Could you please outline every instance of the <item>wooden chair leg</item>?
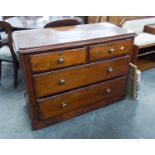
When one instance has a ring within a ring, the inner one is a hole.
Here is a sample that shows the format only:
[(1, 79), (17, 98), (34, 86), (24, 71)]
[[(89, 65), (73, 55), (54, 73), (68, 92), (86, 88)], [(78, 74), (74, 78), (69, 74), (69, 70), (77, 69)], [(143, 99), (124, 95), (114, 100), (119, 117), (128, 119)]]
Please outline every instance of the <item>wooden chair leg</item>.
[(2, 60), (0, 60), (0, 79), (1, 81), (2, 71)]
[(18, 87), (17, 86), (18, 80), (18, 64), (17, 63), (13, 63), (14, 71), (14, 88)]

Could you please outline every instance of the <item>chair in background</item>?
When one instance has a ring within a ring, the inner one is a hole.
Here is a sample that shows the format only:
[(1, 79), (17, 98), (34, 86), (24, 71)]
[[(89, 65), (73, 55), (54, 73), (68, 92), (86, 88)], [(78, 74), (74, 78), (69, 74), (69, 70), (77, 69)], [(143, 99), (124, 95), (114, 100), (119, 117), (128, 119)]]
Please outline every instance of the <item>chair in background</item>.
[(1, 81), (2, 67), (2, 61), (9, 62), (13, 63), (14, 75), (14, 88), (18, 87), (17, 86), (18, 75), (18, 71), (19, 63), (17, 57), (18, 59), (18, 57), (14, 51), (13, 49), (12, 42), (12, 29), (10, 24), (3, 21), (0, 21), (0, 32), (1, 30), (0, 35), (1, 35), (0, 44), (0, 79)]
[(108, 22), (109, 16), (98, 16), (97, 15), (98, 19), (97, 23), (106, 22)]
[(50, 22), (45, 25), (44, 28), (57, 27), (70, 26), (80, 25), (81, 24), (80, 21), (79, 21), (75, 19), (62, 19), (64, 20), (59, 20)]
[(84, 22), (84, 24), (99, 23), (102, 22), (106, 22), (107, 20), (107, 16), (83, 16)]

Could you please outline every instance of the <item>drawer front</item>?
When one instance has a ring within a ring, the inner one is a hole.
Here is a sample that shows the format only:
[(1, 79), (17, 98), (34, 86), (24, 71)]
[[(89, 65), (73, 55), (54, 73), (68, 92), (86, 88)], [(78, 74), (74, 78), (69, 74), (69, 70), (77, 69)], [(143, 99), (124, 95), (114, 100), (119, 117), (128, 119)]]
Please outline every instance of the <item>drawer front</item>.
[(71, 92), (60, 95), (55, 96), (48, 99), (44, 99), (40, 101), (39, 100), (40, 119), (43, 120), (47, 119), (51, 117), (72, 111), (82, 107), (87, 106), (94, 103), (99, 102), (106, 99), (117, 95), (124, 95), (125, 91), (126, 80), (126, 76), (123, 76), (123, 77), (108, 81), (109, 82), (104, 82), (100, 83), (90, 86), (80, 89), (72, 91)]
[(54, 52), (42, 54), (32, 55), (30, 57), (30, 61), (33, 73), (34, 72), (38, 72), (50, 70), (58, 68), (70, 66), (80, 64), (82, 64), (86, 62), (86, 48), (78, 48), (80, 49), (76, 49), (63, 51)]
[(34, 75), (34, 82), (35, 86), (36, 94), (39, 97), (50, 95), (53, 93), (56, 93), (86, 85), (108, 79), (123, 75), (127, 73), (128, 72), (129, 62), (129, 56), (125, 56), (105, 61), (103, 61), (86, 65), (82, 65), (77, 67), (73, 67), (69, 69), (67, 69), (56, 71), (51, 72), (44, 74)]
[(120, 55), (129, 53), (131, 49), (132, 45), (132, 40), (127, 40), (123, 41), (118, 41), (110, 43), (97, 45), (95, 46), (90, 46), (89, 55), (89, 59), (93, 61), (94, 60), (102, 59), (107, 58), (108, 58)]

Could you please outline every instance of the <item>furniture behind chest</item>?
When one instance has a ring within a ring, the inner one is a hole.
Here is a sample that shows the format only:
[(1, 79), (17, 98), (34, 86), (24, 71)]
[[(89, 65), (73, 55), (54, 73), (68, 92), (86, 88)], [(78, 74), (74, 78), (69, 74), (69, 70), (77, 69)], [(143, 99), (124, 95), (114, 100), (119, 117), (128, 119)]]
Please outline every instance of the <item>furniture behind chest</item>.
[(130, 60), (132, 55), (134, 38), (135, 34), (109, 23), (101, 23), (99, 24), (93, 24), (47, 29), (40, 29), (14, 32), (13, 37), (15, 49), (19, 52), (21, 65), (23, 72), (26, 90), (25, 96), (29, 111), (33, 129), (38, 129), (60, 121), (62, 121), (92, 110), (111, 104), (124, 98)]
[(137, 34), (136, 38), (135, 36), (134, 47), (134, 55), (132, 58), (132, 63), (136, 65), (137, 66), (139, 70), (143, 71), (144, 70), (151, 69), (149, 68), (155, 67), (155, 25), (155, 17), (153, 16), (140, 18), (138, 16), (137, 19), (127, 20), (124, 19), (121, 23), (122, 28), (125, 29), (131, 30)]

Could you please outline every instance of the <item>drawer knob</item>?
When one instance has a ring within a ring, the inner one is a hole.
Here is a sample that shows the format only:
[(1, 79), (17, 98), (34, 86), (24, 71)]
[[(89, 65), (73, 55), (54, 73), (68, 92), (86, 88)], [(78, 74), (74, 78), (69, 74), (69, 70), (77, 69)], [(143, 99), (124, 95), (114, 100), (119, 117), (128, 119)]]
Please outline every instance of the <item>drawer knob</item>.
[(111, 54), (116, 50), (114, 48), (110, 48), (109, 50), (109, 54)]
[(109, 88), (107, 88), (106, 91), (107, 93), (111, 93), (111, 89)]
[(58, 58), (57, 60), (58, 64), (63, 64), (64, 63), (64, 59), (62, 58)]
[(59, 81), (59, 85), (64, 85), (65, 84), (65, 80), (64, 79), (60, 79)]
[(67, 106), (67, 103), (63, 102), (62, 104), (61, 102), (61, 107), (64, 108)]
[(113, 72), (113, 68), (112, 67), (108, 67), (107, 72), (109, 73)]

